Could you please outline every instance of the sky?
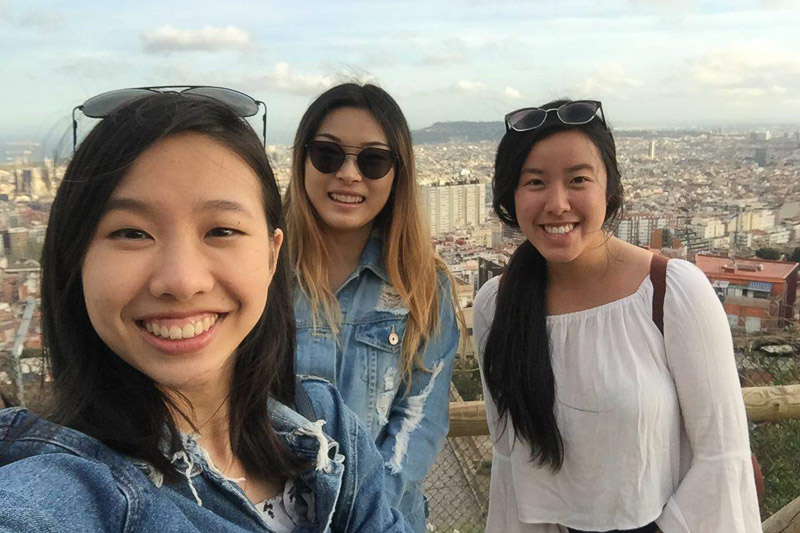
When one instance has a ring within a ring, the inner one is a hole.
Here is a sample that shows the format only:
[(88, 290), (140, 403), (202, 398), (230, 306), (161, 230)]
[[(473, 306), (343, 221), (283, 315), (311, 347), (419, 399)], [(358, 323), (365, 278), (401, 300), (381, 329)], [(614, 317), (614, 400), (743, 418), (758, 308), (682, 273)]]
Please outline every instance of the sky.
[[(93, 95), (116, 88), (177, 84), (219, 85), (238, 89), (268, 103), (268, 143), (289, 143), (300, 117), (312, 99), (333, 84), (351, 79), (377, 82), (397, 99), (414, 130), (442, 120), (499, 121), (509, 111), (563, 97), (601, 99), (607, 119), (616, 127), (674, 127), (743, 124), (800, 123), (800, 0), (703, 1), (683, 0), (526, 0), (324, 1), (218, 0), (168, 1), (35, 0), (0, 0), (0, 143), (28, 139), (50, 146), (70, 141), (71, 109)], [(85, 134), (94, 122), (81, 117), (80, 131)]]

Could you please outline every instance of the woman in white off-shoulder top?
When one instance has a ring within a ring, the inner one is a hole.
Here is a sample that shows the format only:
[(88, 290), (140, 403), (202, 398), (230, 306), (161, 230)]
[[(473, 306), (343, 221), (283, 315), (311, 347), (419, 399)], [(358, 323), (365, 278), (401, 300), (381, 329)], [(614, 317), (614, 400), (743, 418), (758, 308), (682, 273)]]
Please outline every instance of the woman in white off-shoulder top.
[(544, 533), (620, 531), (679, 533), (747, 533), (761, 531), (744, 407), (735, 366), (728, 323), (720, 303), (704, 275), (690, 263), (674, 259), (667, 264), (662, 334), (652, 317), (654, 287), (649, 274), (653, 254), (611, 236), (610, 231), (622, 210), (622, 191), (613, 138), (597, 101), (560, 101), (507, 114), (507, 131), (498, 148), (494, 181), (494, 209), (503, 222), (520, 229), (527, 239), (512, 256), (505, 274), (486, 283), (474, 301), (474, 324), (494, 452), (487, 531)]

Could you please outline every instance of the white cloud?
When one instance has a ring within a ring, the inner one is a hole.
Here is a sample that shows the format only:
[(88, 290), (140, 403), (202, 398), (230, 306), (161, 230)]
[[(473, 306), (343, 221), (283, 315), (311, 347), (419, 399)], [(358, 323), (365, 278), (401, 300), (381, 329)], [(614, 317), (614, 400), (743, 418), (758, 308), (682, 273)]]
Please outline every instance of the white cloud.
[(644, 85), (643, 81), (637, 78), (629, 76), (623, 66), (619, 64), (607, 64), (601, 66), (582, 82), (578, 84), (576, 98), (592, 98), (609, 95), (622, 99), (627, 99), (631, 97), (636, 90)]
[(287, 62), (277, 62), (272, 71), (258, 77), (257, 81), (260, 85), (270, 89), (297, 95), (315, 95), (334, 85), (334, 78), (330, 76), (313, 74), (306, 74), (293, 71)]
[(469, 80), (460, 80), (454, 84), (454, 89), (460, 92), (471, 93), (479, 91), (485, 89), (485, 84), (481, 82)]
[(521, 98), (521, 95), (519, 91), (509, 86), (506, 86), (503, 92), (503, 95), (508, 98), (517, 99)]
[(227, 50), (244, 50), (253, 48), (254, 44), (248, 32), (233, 26), (222, 28), (208, 26), (192, 30), (175, 28), (169, 25), (165, 25), (141, 35), (144, 51), (152, 53), (186, 51), (202, 51), (213, 52)]
[[(21, 15), (17, 22), (21, 26), (35, 28), (42, 31), (53, 31), (62, 27), (64, 22), (64, 16), (55, 10), (43, 9), (29, 11)], [(2, 10), (2, 5), (0, 5), (0, 10)]]
[(705, 90), (711, 90), (737, 97), (756, 97), (771, 94), (782, 94), (788, 91), (800, 91), (800, 57), (797, 53), (774, 43), (756, 41), (750, 42), (733, 43), (725, 47), (713, 49), (696, 61), (690, 68), (691, 78)]

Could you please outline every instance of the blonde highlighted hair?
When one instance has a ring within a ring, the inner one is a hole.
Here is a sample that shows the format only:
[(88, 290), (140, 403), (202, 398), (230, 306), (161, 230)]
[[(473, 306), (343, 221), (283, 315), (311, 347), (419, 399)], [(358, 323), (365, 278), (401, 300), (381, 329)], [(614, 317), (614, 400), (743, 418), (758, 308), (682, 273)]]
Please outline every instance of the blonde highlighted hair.
[(402, 345), (401, 369), (408, 382), (415, 367), (425, 369), (420, 351), (439, 328), (439, 305), (457, 305), (452, 280), (450, 302), (440, 302), (438, 287), (439, 273), (449, 276), (446, 265), (432, 248), (430, 234), (422, 219), (418, 206), (416, 176), (411, 135), (406, 120), (394, 99), (382, 89), (372, 84), (345, 83), (329, 89), (314, 101), (301, 119), (294, 142), (291, 180), (285, 198), (288, 247), (291, 261), (294, 266), (297, 286), (309, 297), (312, 305), (312, 320), (315, 325), (323, 317), (334, 333), (338, 333), (342, 318), (341, 310), (328, 282), (328, 253), (317, 216), (305, 191), (305, 174), (306, 146), (314, 137), (327, 114), (336, 109), (349, 107), (368, 110), (381, 125), (391, 149), (398, 158), (392, 190), (386, 205), (375, 219), (374, 227), (378, 230), (383, 241), (383, 261), (392, 286), (409, 311)]

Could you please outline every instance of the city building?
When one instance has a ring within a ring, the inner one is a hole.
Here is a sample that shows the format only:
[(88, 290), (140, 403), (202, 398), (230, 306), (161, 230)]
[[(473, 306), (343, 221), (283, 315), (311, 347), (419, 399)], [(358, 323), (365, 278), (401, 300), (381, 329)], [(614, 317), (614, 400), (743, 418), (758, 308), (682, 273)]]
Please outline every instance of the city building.
[(731, 258), (724, 256), (698, 254), (695, 258), (696, 265), (702, 270), (711, 282), (722, 302), (732, 329), (753, 333), (772, 330), (785, 326), (793, 317), (797, 290), (798, 274), (798, 263), (766, 260), (754, 258), (746, 259)]
[(647, 245), (650, 243), (652, 233), (658, 229), (663, 229), (668, 227), (669, 221), (666, 216), (643, 213), (634, 213), (630, 214), (626, 214), (619, 224), (615, 232), (615, 236), (625, 241), (638, 246)]
[(486, 221), (486, 189), (484, 183), (477, 182), (437, 185), (425, 185), (421, 187), (422, 202), (428, 218), (431, 234), (435, 236), (448, 232), (467, 227), (478, 227)]

